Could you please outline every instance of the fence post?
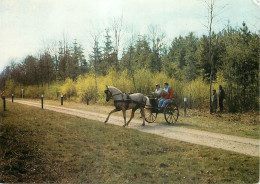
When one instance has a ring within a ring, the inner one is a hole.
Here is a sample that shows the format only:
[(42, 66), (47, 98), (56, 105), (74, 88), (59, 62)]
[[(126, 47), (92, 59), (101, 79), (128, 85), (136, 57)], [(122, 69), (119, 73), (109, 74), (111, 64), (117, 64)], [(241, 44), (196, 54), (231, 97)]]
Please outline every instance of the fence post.
[(63, 94), (61, 94), (61, 105), (63, 105)]
[(3, 102), (3, 110), (6, 111), (6, 105), (5, 96), (2, 96)]
[(187, 98), (185, 96), (184, 101), (184, 117), (186, 117), (186, 113), (187, 103)]
[(41, 106), (43, 110), (43, 94), (41, 94)]
[(88, 106), (89, 104), (89, 100), (88, 95), (86, 95), (86, 100)]
[(22, 100), (24, 97), (24, 93), (23, 95), (24, 89), (21, 89), (22, 93)]
[(12, 96), (12, 102), (13, 104), (14, 95), (13, 93)]

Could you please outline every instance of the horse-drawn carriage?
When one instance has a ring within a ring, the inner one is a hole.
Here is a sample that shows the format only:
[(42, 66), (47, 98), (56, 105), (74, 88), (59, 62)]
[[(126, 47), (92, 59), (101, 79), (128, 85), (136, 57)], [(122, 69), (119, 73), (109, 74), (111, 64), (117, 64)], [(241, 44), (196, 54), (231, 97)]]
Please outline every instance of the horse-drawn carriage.
[(163, 113), (165, 119), (168, 124), (173, 124), (177, 122), (179, 115), (179, 110), (177, 105), (174, 99), (170, 100), (169, 101), (166, 105), (163, 111), (159, 111), (158, 106), (158, 100), (157, 98), (153, 96), (149, 96), (150, 104), (150, 105), (145, 107), (145, 118), (146, 122), (151, 123), (152, 123), (157, 119), (157, 115), (160, 113)]
[[(143, 119), (143, 127), (145, 124), (145, 120), (149, 123), (151, 123), (155, 121), (157, 117), (158, 113), (163, 113), (166, 121), (168, 124), (172, 124), (176, 123), (178, 119), (179, 113), (178, 107), (175, 102), (174, 99), (168, 102), (165, 107), (163, 111), (164, 112), (159, 112), (158, 106), (158, 102), (157, 98), (153, 96), (147, 97), (140, 93), (128, 94), (122, 92), (118, 89), (114, 87), (110, 86), (111, 87), (107, 86), (105, 91), (104, 91), (106, 95), (106, 99), (107, 103), (113, 97), (115, 109), (110, 112), (107, 117), (105, 121), (105, 123), (107, 123), (111, 114), (118, 111), (122, 111), (123, 112), (124, 120), (124, 127), (128, 125), (133, 118), (134, 116), (135, 111), (140, 108), (141, 110), (141, 115)], [(130, 119), (126, 123), (126, 110), (130, 110), (128, 109), (132, 109), (132, 111)]]

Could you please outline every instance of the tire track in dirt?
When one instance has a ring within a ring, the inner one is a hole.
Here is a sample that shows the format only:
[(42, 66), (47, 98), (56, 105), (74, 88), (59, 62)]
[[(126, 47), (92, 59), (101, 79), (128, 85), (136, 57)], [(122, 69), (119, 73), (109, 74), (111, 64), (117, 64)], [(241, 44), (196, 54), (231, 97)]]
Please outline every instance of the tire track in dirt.
[[(202, 145), (226, 150), (248, 155), (253, 156), (259, 157), (259, 140), (255, 139), (241, 137), (216, 133), (186, 128), (182, 127), (165, 125), (153, 123), (154, 124), (146, 124), (146, 126), (141, 126), (142, 120), (133, 119), (130, 124), (129, 128), (135, 129), (143, 132), (150, 133), (173, 139), (190, 143)], [(51, 105), (44, 105), (44, 109), (50, 110), (58, 112), (72, 115), (88, 119), (93, 120), (104, 122), (108, 114), (103, 114), (96, 112), (91, 112)], [(123, 124), (123, 117), (119, 117), (111, 115), (108, 123), (120, 126), (124, 125)], [(36, 107), (41, 108), (41, 104), (26, 101), (22, 100), (17, 100), (14, 102), (22, 104)]]

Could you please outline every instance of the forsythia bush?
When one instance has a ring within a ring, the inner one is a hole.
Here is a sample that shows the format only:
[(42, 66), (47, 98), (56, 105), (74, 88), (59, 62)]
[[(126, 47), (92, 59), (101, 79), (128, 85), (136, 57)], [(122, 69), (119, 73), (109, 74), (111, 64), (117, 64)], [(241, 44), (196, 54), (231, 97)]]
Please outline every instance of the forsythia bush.
[(61, 91), (63, 95), (65, 95), (66, 98), (70, 99), (70, 97), (72, 97), (76, 95), (76, 89), (75, 84), (72, 79), (68, 78), (64, 81), (66, 82), (61, 86)]
[(188, 98), (188, 103), (189, 103), (196, 106), (200, 106), (204, 104), (208, 105), (209, 104), (204, 102), (209, 102), (209, 85), (204, 82), (202, 78), (197, 78), (197, 79), (190, 82), (191, 83), (186, 83), (186, 84), (183, 89), (183, 93), (184, 97)]
[(153, 88), (154, 91), (155, 85), (152, 80), (153, 78), (153, 74), (150, 72), (146, 72), (148, 71), (144, 68), (142, 69), (141, 69), (137, 71), (136, 70), (135, 79), (136, 87), (137, 91), (144, 94), (148, 94), (150, 93)]
[[(22, 96), (21, 89), (25, 89), (25, 87), (21, 85), (17, 84), (19, 85), (15, 85), (14, 94), (15, 97), (21, 98)], [(8, 96), (11, 96), (11, 93), (8, 95), (8, 93), (5, 94)]]
[[(85, 74), (84, 76), (79, 76), (76, 81), (68, 78), (63, 82), (57, 82), (49, 85), (37, 86), (22, 86), (10, 80), (6, 82), (6, 89), (5, 94), (10, 97), (13, 93), (16, 97), (21, 97), (21, 89), (24, 89), (24, 94), (25, 98), (39, 98), (42, 93), (45, 98), (54, 99), (59, 99), (61, 94), (65, 95), (65, 98), (78, 101), (86, 101), (86, 97), (87, 95), (90, 101), (100, 103), (106, 103), (104, 91), (106, 86), (114, 86), (124, 92), (132, 93), (139, 92), (149, 96), (155, 89), (155, 84), (161, 84), (162, 88), (164, 82), (168, 82), (173, 89), (174, 93), (174, 97), (179, 106), (182, 106), (184, 97), (188, 98), (188, 103), (193, 107), (207, 107), (209, 103), (209, 83), (200, 78), (192, 81), (179, 81), (174, 78), (169, 78), (165, 73), (152, 73), (145, 69), (141, 69), (133, 72), (133, 75), (127, 70), (118, 72), (115, 69), (111, 69), (106, 76), (96, 76), (92, 73)], [(218, 86), (221, 84), (225, 90), (226, 84), (223, 79), (223, 75), (219, 71), (217, 78), (212, 85), (212, 90), (215, 89), (218, 91)], [(133, 84), (133, 76), (135, 82), (135, 88)]]
[(48, 86), (46, 86), (44, 96), (47, 98), (56, 100), (60, 98), (61, 92), (61, 84), (57, 83), (54, 83)]
[(77, 94), (78, 100), (80, 100), (81, 101), (86, 99), (86, 95), (88, 95), (88, 98), (91, 100), (93, 100), (98, 97), (97, 96), (96, 90), (95, 79), (94, 75), (87, 75), (87, 73), (84, 77), (80, 75), (75, 83), (75, 87)]
[(6, 83), (5, 95), (8, 96), (10, 96), (15, 93), (15, 85), (13, 81), (11, 80), (7, 80)]
[(40, 98), (41, 94), (44, 94), (44, 87), (40, 86), (39, 87), (37, 86), (29, 86), (25, 88), (24, 91), (24, 97), (29, 98)]

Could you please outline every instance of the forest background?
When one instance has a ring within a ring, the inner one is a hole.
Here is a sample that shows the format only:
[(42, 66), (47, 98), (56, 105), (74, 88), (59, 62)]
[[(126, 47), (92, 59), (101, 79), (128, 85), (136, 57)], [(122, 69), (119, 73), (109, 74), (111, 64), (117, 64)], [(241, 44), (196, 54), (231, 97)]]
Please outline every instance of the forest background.
[[(139, 92), (148, 95), (155, 89), (155, 84), (162, 84), (167, 81), (174, 89), (174, 97), (181, 106), (184, 97), (188, 98), (189, 108), (207, 108), (209, 103), (209, 84), (211, 69), (211, 64), (209, 60), (209, 36), (205, 35), (198, 37), (191, 32), (186, 36), (180, 36), (173, 39), (170, 44), (166, 44), (165, 35), (158, 25), (149, 25), (147, 34), (136, 36), (132, 35), (123, 51), (119, 54), (120, 38), (122, 31), (121, 19), (101, 33), (91, 35), (93, 43), (91, 52), (85, 57), (84, 50), (77, 40), (68, 40), (63, 34), (63, 40), (45, 45), (41, 52), (34, 55), (29, 55), (17, 62), (13, 62), (3, 70), (0, 76), (1, 89), (5, 91), (6, 96), (13, 94), (17, 97), (21, 97), (21, 89), (24, 89), (24, 97), (29, 98), (39, 98), (41, 94), (50, 99), (59, 99), (61, 94), (65, 95), (66, 100), (85, 101), (87, 97), (94, 103), (104, 103), (104, 90), (106, 85), (114, 86), (125, 92)], [(258, 34), (250, 31), (244, 21), (240, 28), (234, 28), (228, 25), (220, 32), (212, 32), (212, 60), (214, 67), (212, 89), (218, 90), (218, 86), (222, 85), (226, 93), (226, 110), (230, 112), (237, 112), (253, 110), (259, 110), (259, 38)]]

